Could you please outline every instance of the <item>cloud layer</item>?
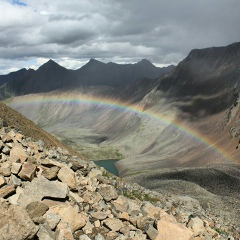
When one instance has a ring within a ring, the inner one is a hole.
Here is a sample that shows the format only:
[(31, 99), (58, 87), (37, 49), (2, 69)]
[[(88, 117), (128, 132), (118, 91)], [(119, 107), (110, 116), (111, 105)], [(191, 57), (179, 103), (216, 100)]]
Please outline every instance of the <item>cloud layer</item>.
[(0, 0), (0, 74), (24, 67), (36, 68), (41, 64), (51, 58), (68, 68), (78, 68), (92, 57), (105, 62), (111, 61), (120, 63), (135, 62), (146, 58), (158, 65), (177, 63), (184, 58), (191, 49), (226, 45), (240, 40), (240, 33), (239, 29), (240, 17), (239, 11), (240, 5), (240, 0), (195, 0), (177, 0), (167, 1), (151, 0), (147, 1), (143, 0), (73, 0), (69, 1), (57, 0), (48, 1), (44, 0), (26, 0), (20, 1)]

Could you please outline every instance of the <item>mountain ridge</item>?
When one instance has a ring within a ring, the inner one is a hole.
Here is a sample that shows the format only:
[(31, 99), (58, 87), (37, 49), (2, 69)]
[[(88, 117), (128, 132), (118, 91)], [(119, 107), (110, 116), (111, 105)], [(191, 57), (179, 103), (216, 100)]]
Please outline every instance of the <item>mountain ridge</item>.
[[(11, 79), (11, 73), (7, 78), (4, 76), (0, 76), (0, 95), (2, 99), (12, 96), (19, 95), (42, 92), (48, 92), (59, 89), (72, 89), (83, 86), (101, 85), (105, 85), (113, 87), (118, 87), (135, 81), (142, 77), (146, 77), (150, 79), (158, 78), (172, 70), (175, 66), (171, 66), (164, 68), (160, 68), (156, 67), (148, 61), (144, 61), (136, 64), (106, 64), (94, 59), (90, 59), (88, 63), (76, 70), (67, 69), (50, 59), (49, 61), (45, 63), (36, 70), (21, 71), (16, 77), (16, 73)], [(1, 79), (5, 79), (1, 84)], [(143, 66), (147, 63), (147, 67)]]

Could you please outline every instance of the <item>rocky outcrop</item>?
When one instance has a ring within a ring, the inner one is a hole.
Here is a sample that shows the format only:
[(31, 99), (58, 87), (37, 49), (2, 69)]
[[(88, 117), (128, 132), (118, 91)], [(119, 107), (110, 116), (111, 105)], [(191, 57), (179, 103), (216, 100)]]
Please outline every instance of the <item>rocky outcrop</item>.
[(128, 184), (113, 176), (103, 169), (98, 167), (92, 162), (87, 162), (70, 155), (67, 151), (60, 148), (56, 149), (45, 148), (42, 141), (33, 142), (13, 129), (3, 128), (0, 131), (0, 233), (1, 239), (35, 239), (44, 240), (83, 239), (107, 240), (116, 239), (120, 240), (169, 239), (221, 239), (220, 235), (209, 226), (214, 224), (213, 220), (207, 216), (203, 209), (199, 206), (190, 210), (183, 204), (178, 206), (174, 205), (174, 200), (141, 187), (136, 184)]

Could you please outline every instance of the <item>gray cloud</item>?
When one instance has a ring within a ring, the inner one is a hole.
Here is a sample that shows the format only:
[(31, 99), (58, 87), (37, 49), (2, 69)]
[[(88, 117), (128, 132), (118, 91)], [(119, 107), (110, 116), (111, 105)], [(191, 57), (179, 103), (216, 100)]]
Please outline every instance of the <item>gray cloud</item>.
[(29, 0), (21, 1), (27, 5), (11, 4), (10, 0), (1, 0), (0, 15), (0, 74), (5, 73), (11, 69), (26, 67), (37, 67), (48, 58), (52, 58), (67, 67), (78, 68), (90, 58), (96, 58), (105, 62), (113, 61), (121, 63), (138, 61), (144, 57), (157, 64), (166, 64), (177, 63), (185, 57), (191, 49), (226, 45), (240, 40), (239, 24), (240, 20), (240, 0), (195, 0), (174, 0), (170, 1), (148, 0), (114, 0), (72, 0), (71, 2), (62, 0), (54, 0), (46, 2), (45, 0)]

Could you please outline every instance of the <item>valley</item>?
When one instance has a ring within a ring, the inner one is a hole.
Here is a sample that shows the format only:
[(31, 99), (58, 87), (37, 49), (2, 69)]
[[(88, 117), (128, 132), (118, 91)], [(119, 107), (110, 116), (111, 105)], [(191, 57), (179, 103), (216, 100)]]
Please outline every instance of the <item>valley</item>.
[(111, 63), (105, 64), (92, 60), (85, 66), (78, 70), (66, 70), (51, 60), (34, 72), (27, 69), (19, 79), (19, 72), (16, 78), (7, 81), (0, 77), (0, 89), (1, 97), (6, 104), (31, 120), (64, 143), (91, 160), (120, 159), (116, 164), (120, 177), (128, 181), (137, 183), (147, 188), (165, 194), (190, 196), (197, 199), (205, 209), (225, 220), (225, 226), (239, 225), (240, 187), (240, 151), (238, 147), (240, 140), (240, 111), (239, 106), (240, 76), (239, 65), (240, 43), (235, 43), (225, 47), (192, 50), (186, 58), (176, 66), (162, 72), (147, 60), (131, 65), (122, 66)]

